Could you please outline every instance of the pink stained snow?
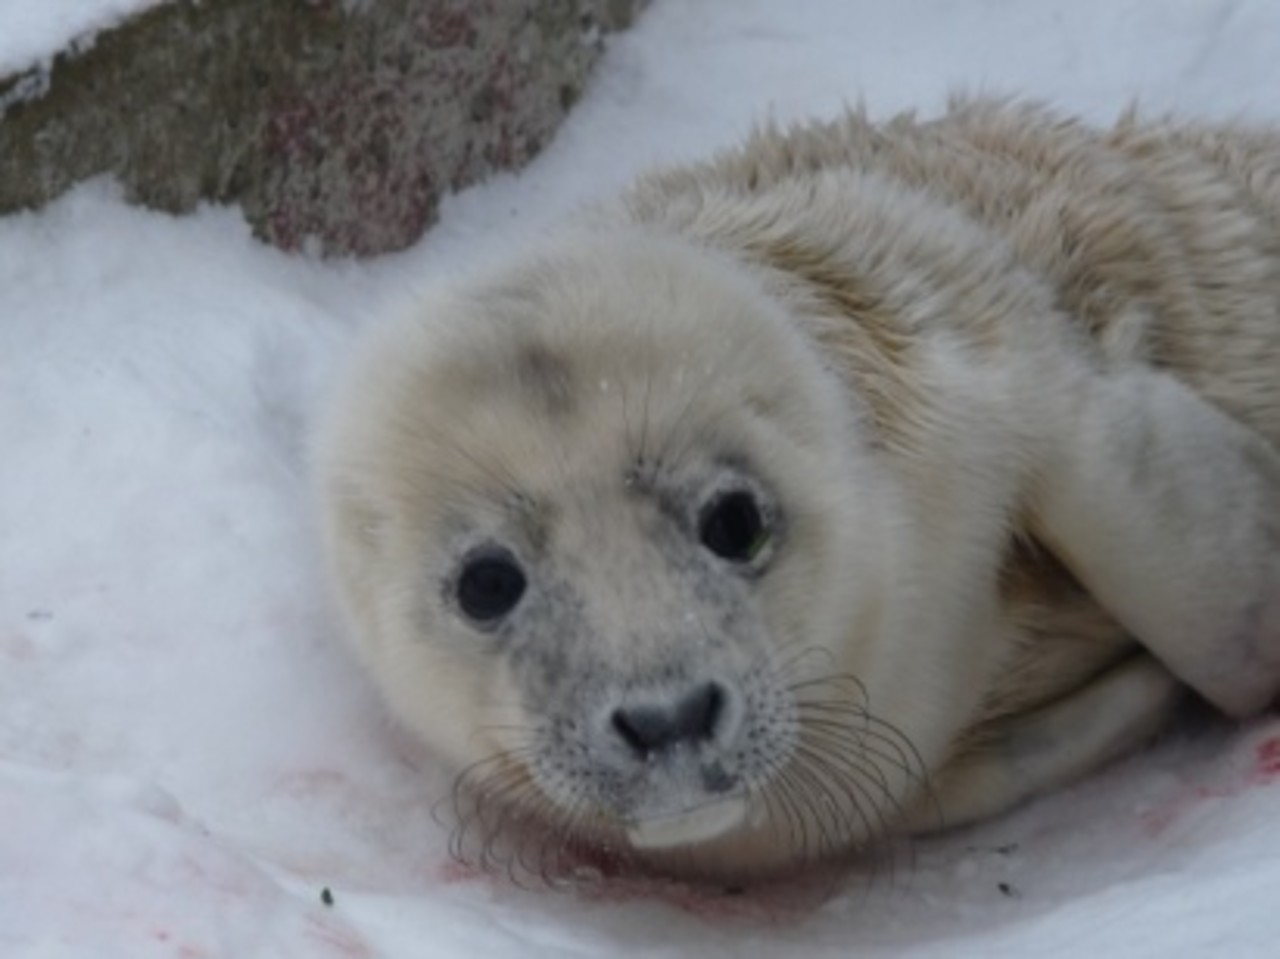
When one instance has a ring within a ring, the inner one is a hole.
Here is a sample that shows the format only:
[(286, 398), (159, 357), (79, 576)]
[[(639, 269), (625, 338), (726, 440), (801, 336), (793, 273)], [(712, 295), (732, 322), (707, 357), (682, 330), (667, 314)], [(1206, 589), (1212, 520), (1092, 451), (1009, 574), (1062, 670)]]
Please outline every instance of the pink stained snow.
[[(235, 210), (210, 209), (179, 219), (124, 207), (111, 183), (91, 182), (42, 212), (0, 220), (0, 956), (112, 959), (243, 957), (875, 956), (1275, 956), (1280, 932), (1280, 718), (1179, 731), (1154, 749), (980, 828), (920, 844), (891, 871), (847, 875), (826, 899), (805, 888), (728, 898), (622, 881), (558, 892), (523, 890), (452, 864), (431, 810), (449, 782), (415, 746), (393, 730), (340, 641), (312, 530), (305, 443), (312, 417), (357, 330), (417, 288), (491, 254), (588, 197), (611, 191), (649, 162), (697, 156), (734, 140), (758, 117), (827, 114), (861, 98), (878, 117), (908, 107), (936, 113), (952, 88), (1035, 95), (1104, 123), (1137, 96), (1150, 110), (1280, 120), (1280, 7), (1265, 0), (1065, 3), (657, 0), (634, 31), (615, 41), (591, 89), (548, 151), (520, 176), (499, 178), (448, 201), (440, 225), (410, 252), (367, 263), (318, 262), (256, 245)], [(59, 36), (67, 5), (0, 2), (0, 64), (53, 52), (21, 38)]]

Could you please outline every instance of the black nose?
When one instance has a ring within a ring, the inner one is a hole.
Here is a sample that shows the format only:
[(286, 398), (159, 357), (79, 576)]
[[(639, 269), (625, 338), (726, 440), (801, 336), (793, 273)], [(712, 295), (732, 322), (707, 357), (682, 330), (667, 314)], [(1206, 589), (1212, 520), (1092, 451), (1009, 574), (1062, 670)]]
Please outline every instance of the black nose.
[(694, 689), (672, 704), (644, 703), (617, 709), (612, 713), (611, 722), (615, 731), (633, 752), (642, 758), (680, 744), (694, 744), (706, 741), (713, 737), (724, 710), (725, 692), (718, 683), (707, 683)]

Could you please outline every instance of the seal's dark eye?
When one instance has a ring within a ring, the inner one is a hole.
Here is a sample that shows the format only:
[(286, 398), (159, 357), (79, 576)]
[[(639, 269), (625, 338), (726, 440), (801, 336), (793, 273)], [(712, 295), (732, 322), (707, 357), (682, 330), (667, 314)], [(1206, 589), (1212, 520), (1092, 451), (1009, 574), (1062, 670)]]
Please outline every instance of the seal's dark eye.
[(733, 491), (716, 496), (704, 510), (699, 521), (699, 538), (704, 546), (721, 558), (736, 563), (748, 563), (755, 559), (768, 541), (769, 533), (759, 506), (754, 496), (748, 491)]
[(459, 605), (465, 615), (476, 622), (489, 624), (505, 616), (517, 605), (526, 588), (526, 577), (515, 558), (505, 551), (495, 551), (474, 557), (466, 561), (456, 583), (456, 596)]

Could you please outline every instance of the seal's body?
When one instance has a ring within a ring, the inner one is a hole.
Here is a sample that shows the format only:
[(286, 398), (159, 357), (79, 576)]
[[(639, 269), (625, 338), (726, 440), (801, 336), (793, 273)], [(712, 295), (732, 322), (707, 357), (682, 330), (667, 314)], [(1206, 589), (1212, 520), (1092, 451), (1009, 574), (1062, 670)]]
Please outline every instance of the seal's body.
[(334, 569), (359, 648), (398, 716), (460, 772), (463, 823), (485, 834), (522, 824), (547, 848), (599, 846), (662, 870), (706, 876), (774, 873), (890, 835), (971, 820), (1074, 777), (1150, 736), (1187, 686), (1233, 717), (1262, 711), (1280, 690), (1280, 136), (1252, 130), (1125, 122), (1105, 133), (1023, 106), (973, 101), (928, 124), (906, 117), (876, 127), (858, 115), (784, 132), (768, 129), (705, 165), (653, 174), (520, 257), (439, 293), (372, 335), (331, 418), (319, 460)]

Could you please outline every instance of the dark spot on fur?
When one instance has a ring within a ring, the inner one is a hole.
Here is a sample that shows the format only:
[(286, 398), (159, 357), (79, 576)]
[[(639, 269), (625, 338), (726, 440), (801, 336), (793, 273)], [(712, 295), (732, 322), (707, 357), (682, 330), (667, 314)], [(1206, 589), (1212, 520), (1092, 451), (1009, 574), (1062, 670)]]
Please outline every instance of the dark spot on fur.
[(575, 408), (576, 400), (572, 373), (566, 360), (541, 343), (531, 342), (525, 344), (517, 350), (513, 364), (515, 379), (519, 386), (542, 410), (556, 417), (567, 415)]

